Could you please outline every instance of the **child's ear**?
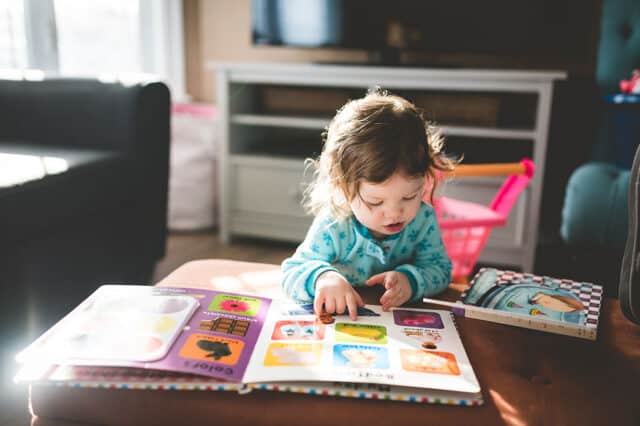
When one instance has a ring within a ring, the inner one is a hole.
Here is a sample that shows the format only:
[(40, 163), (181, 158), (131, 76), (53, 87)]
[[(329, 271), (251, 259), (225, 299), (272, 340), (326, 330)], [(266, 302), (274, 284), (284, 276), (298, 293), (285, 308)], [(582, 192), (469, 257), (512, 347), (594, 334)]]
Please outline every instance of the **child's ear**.
[(430, 197), (432, 186), (433, 188), (433, 182), (429, 175), (425, 173), (424, 178), (422, 192), (421, 196), (424, 201), (430, 202), (431, 201), (427, 199)]

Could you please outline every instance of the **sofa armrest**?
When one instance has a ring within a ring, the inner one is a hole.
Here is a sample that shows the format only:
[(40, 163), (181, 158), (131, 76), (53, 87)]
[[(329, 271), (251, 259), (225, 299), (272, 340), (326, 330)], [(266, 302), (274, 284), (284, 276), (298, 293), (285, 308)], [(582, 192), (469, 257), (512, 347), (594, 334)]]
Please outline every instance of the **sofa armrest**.
[(561, 236), (566, 244), (586, 247), (623, 248), (626, 241), (628, 221), (627, 212), (629, 176), (629, 170), (625, 170), (608, 163), (591, 162), (580, 167), (574, 171), (568, 182), (562, 212)]
[[(40, 81), (0, 80), (0, 115), (3, 124), (0, 128), (0, 141), (25, 142), (43, 145), (111, 149), (120, 151), (147, 152), (152, 147), (155, 134), (159, 132), (157, 123), (165, 123), (170, 109), (169, 91), (162, 82), (150, 82), (127, 85), (111, 82), (104, 82), (94, 79), (62, 78), (53, 78)], [(161, 118), (154, 123), (153, 117), (157, 115)]]
[(125, 206), (118, 206), (129, 209), (130, 223), (138, 223), (137, 227), (150, 247), (154, 247), (153, 257), (157, 259), (164, 254), (167, 229), (167, 203), (170, 136), (170, 95), (167, 86), (160, 82), (147, 82), (128, 85), (91, 79), (56, 78), (39, 81), (23, 80), (0, 80), (0, 153), (3, 146), (35, 146), (49, 148), (110, 151), (119, 155), (127, 165), (127, 191), (131, 194)]

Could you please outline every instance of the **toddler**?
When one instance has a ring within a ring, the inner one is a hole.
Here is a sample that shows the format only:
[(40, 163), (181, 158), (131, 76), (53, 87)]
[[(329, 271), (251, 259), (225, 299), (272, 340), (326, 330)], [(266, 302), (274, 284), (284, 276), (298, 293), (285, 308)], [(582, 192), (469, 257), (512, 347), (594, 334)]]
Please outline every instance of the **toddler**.
[(347, 308), (351, 318), (355, 320), (358, 306), (364, 306), (363, 300), (353, 287), (381, 284), (386, 289), (380, 300), (383, 310), (438, 293), (446, 288), (450, 280), (452, 266), (444, 248), (433, 207), (423, 201), (427, 192), (433, 197), (436, 170), (452, 170), (453, 162), (440, 154), (442, 139), (437, 131), (425, 122), (419, 110), (411, 103), (400, 97), (376, 89), (360, 99), (350, 101), (341, 108), (328, 126), (323, 150), (318, 160), (311, 161), (316, 168), (315, 179), (306, 192), (306, 208), (316, 216), (306, 236), (293, 256), (283, 261), (283, 289), (288, 296), (300, 303), (314, 303), (315, 312), (344, 313)]

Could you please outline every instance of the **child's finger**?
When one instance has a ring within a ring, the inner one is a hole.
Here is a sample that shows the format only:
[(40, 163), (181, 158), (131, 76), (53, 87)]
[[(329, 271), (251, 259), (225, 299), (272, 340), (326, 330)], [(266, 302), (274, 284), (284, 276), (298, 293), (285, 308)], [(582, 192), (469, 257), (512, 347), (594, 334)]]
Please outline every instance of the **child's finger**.
[(372, 276), (364, 283), (369, 286), (370, 286), (378, 284), (384, 284), (386, 273), (383, 272)]
[(359, 296), (356, 294), (348, 294), (346, 297), (346, 301), (349, 313), (350, 319), (354, 321), (357, 320), (357, 308), (358, 304), (356, 298)]
[(394, 287), (384, 292), (380, 299), (380, 303), (385, 311), (389, 309), (390, 307), (397, 306), (401, 305), (403, 295), (400, 287)]
[(336, 313), (341, 314), (343, 314), (345, 311), (347, 305), (346, 302), (346, 297), (340, 297), (336, 299), (336, 305), (335, 310), (336, 308)]
[(358, 306), (360, 307), (364, 307), (365, 305), (365, 303), (360, 295), (356, 291), (355, 294), (355, 298)]
[(387, 310), (392, 307), (400, 306), (410, 298), (410, 295), (403, 291), (398, 287), (397, 291), (390, 292), (389, 297), (385, 301), (384, 307)]
[(384, 287), (388, 290), (394, 288), (397, 282), (397, 277), (393, 274), (387, 274), (384, 281)]
[(326, 298), (324, 302), (325, 311), (328, 313), (334, 313), (335, 311), (335, 299), (331, 297), (330, 298)]
[(324, 297), (322, 296), (318, 296), (314, 298), (314, 311), (316, 315), (319, 315), (323, 313), (323, 309)]
[(388, 304), (390, 299), (392, 298), (394, 291), (395, 290), (388, 290), (384, 292), (380, 299), (380, 303), (383, 307)]

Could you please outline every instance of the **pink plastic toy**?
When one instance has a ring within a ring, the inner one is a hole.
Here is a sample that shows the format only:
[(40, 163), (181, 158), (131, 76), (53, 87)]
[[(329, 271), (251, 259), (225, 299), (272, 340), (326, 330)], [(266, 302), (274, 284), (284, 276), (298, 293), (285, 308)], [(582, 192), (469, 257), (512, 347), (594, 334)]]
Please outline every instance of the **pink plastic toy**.
[(489, 206), (459, 200), (447, 197), (439, 197), (434, 200), (434, 206), (441, 230), (445, 248), (453, 263), (453, 282), (463, 283), (468, 282), (468, 277), (473, 271), (479, 256), (485, 245), (492, 228), (504, 225), (512, 208), (521, 192), (525, 189), (533, 176), (535, 169), (533, 162), (528, 159), (524, 159), (518, 163), (498, 164), (461, 165), (447, 176), (459, 177), (464, 176), (508, 176), (499, 189)]
[(620, 80), (620, 89), (622, 93), (627, 94), (640, 94), (640, 70), (635, 69), (632, 73), (632, 77), (628, 80)]

